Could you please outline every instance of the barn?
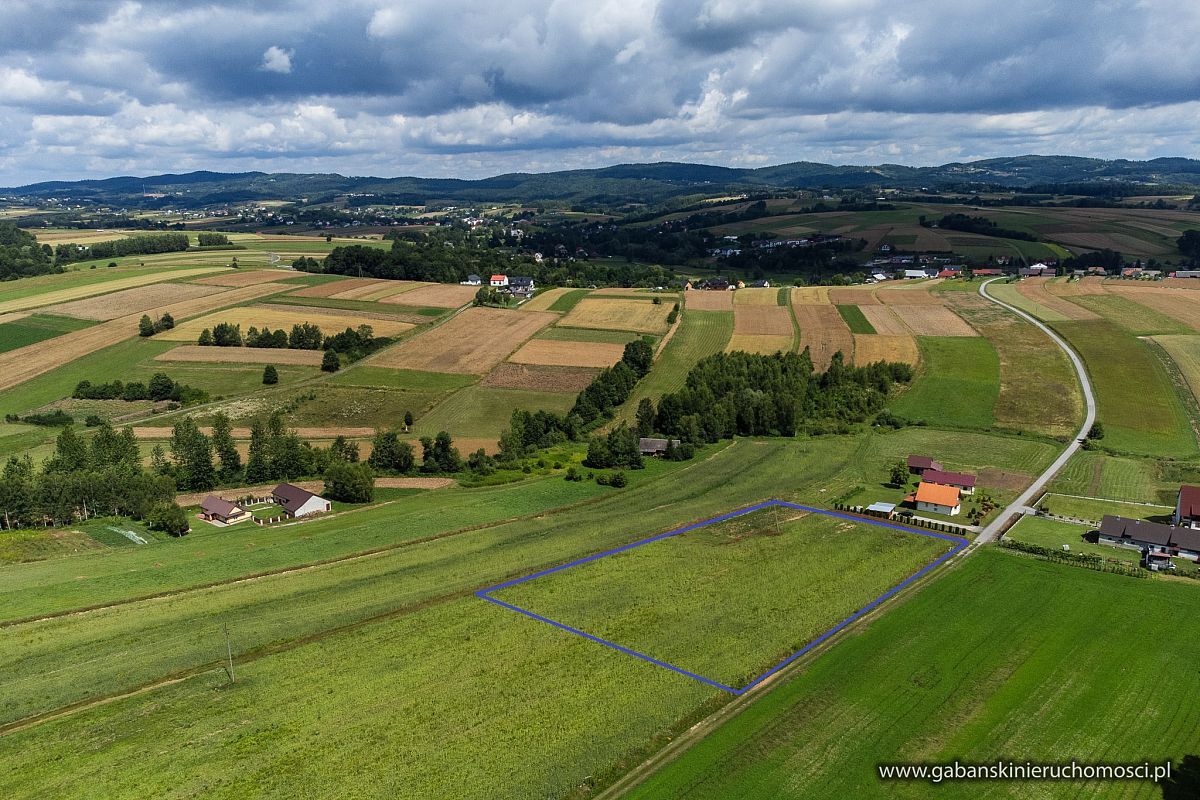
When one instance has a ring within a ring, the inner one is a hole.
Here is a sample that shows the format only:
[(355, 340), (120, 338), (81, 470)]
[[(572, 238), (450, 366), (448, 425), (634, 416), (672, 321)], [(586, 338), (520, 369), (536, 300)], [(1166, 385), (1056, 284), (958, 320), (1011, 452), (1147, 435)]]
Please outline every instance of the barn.
[(284, 483), (275, 487), (272, 491), (272, 495), (275, 501), (289, 517), (301, 517), (329, 511), (331, 506), (329, 501), (292, 484)]

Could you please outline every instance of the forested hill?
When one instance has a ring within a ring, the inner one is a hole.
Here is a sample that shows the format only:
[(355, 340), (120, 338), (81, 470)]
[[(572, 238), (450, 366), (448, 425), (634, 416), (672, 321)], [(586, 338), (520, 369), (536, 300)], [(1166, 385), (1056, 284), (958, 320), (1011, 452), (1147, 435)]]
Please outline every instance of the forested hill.
[(922, 167), (887, 164), (872, 166), (838, 166), (807, 161), (753, 169), (679, 163), (625, 164), (602, 168), (534, 174), (516, 173), (475, 180), (405, 177), (349, 177), (333, 174), (199, 172), (67, 182), (59, 181), (0, 189), (0, 196), (19, 198), (70, 198), (118, 205), (190, 207), (264, 199), (319, 199), (350, 193), (369, 196), (356, 198), (363, 203), (423, 204), (439, 201), (528, 201), (657, 202), (675, 196), (726, 191), (759, 191), (771, 189), (868, 187), (927, 188), (986, 186), (1028, 189), (1048, 185), (1113, 183), (1157, 187), (1200, 187), (1200, 161), (1183, 158), (1161, 158), (1148, 161), (1106, 160), (1061, 156), (1022, 156)]

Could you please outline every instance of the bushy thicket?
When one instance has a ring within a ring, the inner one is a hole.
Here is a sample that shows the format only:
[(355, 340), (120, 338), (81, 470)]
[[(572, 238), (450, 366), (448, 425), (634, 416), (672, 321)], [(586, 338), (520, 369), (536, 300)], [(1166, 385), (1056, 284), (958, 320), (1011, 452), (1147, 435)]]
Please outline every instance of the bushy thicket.
[(148, 383), (136, 382), (123, 383), (119, 380), (98, 384), (85, 380), (78, 383), (72, 395), (76, 399), (140, 401), (141, 400), (163, 401), (168, 400), (179, 402), (184, 405), (205, 402), (210, 398), (206, 391), (176, 382), (164, 373), (156, 373)]
[(40, 245), (34, 236), (19, 228), (11, 222), (0, 222), (0, 280), (10, 280), (18, 278), (61, 272), (61, 267), (56, 266), (51, 248), (47, 245)]

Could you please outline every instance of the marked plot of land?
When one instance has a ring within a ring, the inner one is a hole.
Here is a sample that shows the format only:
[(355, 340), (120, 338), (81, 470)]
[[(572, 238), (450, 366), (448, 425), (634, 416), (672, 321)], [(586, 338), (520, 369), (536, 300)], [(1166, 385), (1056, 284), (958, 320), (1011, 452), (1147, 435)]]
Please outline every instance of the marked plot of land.
[(737, 290), (734, 294), (734, 301), (735, 305), (762, 305), (773, 306), (778, 305), (779, 289), (775, 288), (746, 288)]
[(903, 362), (915, 365), (920, 362), (920, 352), (914, 336), (908, 335), (855, 334), (854, 363), (860, 366), (881, 361)]
[(189, 269), (174, 269), (99, 282), (70, 286), (37, 294), (0, 301), (0, 313), (30, 309), (105, 293), (111, 293), (119, 290), (211, 273), (219, 270), (212, 267)]
[(852, 360), (854, 345), (853, 335), (835, 305), (794, 304), (793, 308), (800, 331), (799, 348), (809, 347), (810, 355), (817, 370), (823, 371), (827, 368), (834, 353), (840, 351), (848, 362)]
[(196, 279), (193, 283), (231, 287), (238, 287), (288, 279), (302, 273), (298, 273), (292, 270), (231, 270), (218, 275)]
[(331, 298), (341, 293), (360, 287), (380, 287), (388, 282), (369, 278), (347, 278), (304, 288), (290, 293), (294, 297)]
[(978, 332), (952, 311), (940, 305), (896, 305), (891, 308), (916, 335), (927, 336), (979, 336)]
[(892, 307), (880, 305), (859, 305), (863, 315), (878, 334), (891, 336), (908, 335), (912, 332), (897, 315)]
[(191, 345), (182, 345), (155, 356), (155, 361), (218, 363), (242, 363), (288, 365), (305, 365), (318, 366), (322, 363), (323, 351), (311, 350), (238, 347), (222, 347)]
[(384, 352), (372, 361), (373, 365), (436, 372), (479, 374), (487, 373), (541, 328), (557, 319), (557, 315), (549, 312), (530, 312), (482, 307), (472, 307), (455, 316), (444, 324), (407, 340)]
[(1100, 319), (1099, 315), (1071, 301), (1053, 294), (1046, 289), (1047, 278), (1027, 278), (1015, 284), (1017, 292), (1026, 298), (1057, 313), (1070, 320), (1085, 320)]
[(954, 542), (781, 506), (760, 510), (676, 534), (489, 592), (491, 597), (733, 689), (742, 687), (951, 549)]

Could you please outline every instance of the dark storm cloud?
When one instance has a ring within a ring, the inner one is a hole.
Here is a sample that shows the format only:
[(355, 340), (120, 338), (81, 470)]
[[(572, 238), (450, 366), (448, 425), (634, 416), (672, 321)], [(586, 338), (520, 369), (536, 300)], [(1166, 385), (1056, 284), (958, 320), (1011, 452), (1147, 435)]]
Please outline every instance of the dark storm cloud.
[(644, 0), (471, 2), (467, 0), (206, 2), (48, 2), (6, 2), (0, 36), (0, 184), (22, 177), (158, 170), (210, 165), (245, 168), (481, 174), (509, 169), (671, 158), (749, 165), (796, 160), (931, 162), (1026, 151), (1108, 155), (1194, 154), (1200, 96), (1200, 5), (1156, 0), (895, 0)]

